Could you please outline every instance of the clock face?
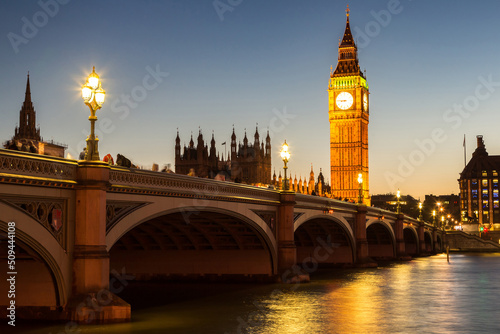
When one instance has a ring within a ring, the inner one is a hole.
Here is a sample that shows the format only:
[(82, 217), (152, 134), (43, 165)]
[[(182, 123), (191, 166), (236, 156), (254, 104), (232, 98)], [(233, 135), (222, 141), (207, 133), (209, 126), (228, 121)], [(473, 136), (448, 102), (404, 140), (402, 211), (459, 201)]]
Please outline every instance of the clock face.
[(351, 94), (347, 92), (341, 92), (341, 93), (337, 95), (336, 102), (337, 106), (341, 109), (344, 110), (348, 109), (352, 106), (353, 102), (353, 98)]
[(363, 102), (364, 110), (367, 111), (368, 109), (368, 101), (367, 94), (364, 94), (363, 97)]

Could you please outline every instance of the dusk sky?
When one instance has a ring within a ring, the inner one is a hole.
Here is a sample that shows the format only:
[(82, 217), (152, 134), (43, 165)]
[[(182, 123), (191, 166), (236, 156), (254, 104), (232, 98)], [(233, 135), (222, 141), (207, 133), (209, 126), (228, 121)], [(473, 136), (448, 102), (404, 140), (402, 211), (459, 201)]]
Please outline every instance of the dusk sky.
[[(0, 113), (0, 137), (4, 142), (13, 136), (24, 97), (27, 71), (30, 75), (32, 98), (43, 138), (68, 144), (68, 154), (77, 157), (90, 130), (89, 110), (81, 98), (80, 88), (94, 65), (106, 92), (106, 102), (98, 113), (99, 155), (122, 153), (138, 165), (150, 168), (153, 163), (174, 165), (174, 141), (178, 127), (182, 143), (188, 143), (192, 132), (196, 139), (200, 126), (206, 141), (214, 134), (219, 152), (224, 152), (223, 141), (229, 143), (233, 123), (238, 141), (243, 141), (245, 129), (252, 143), (257, 122), (261, 137), (271, 130), (273, 166), (277, 173), (284, 166), (279, 157), (280, 146), (286, 138), (291, 150), (289, 169), (293, 176), (308, 177), (312, 163), (317, 177), (320, 167), (329, 181), (330, 163), (327, 88), (331, 66), (336, 67), (338, 43), (344, 32), (346, 1), (257, 1), (253, 0), (143, 1), (71, 1), (65, 0), (17, 1), (0, 2)], [(371, 194), (401, 191), (423, 199), (423, 195), (458, 193), (458, 177), (464, 166), (463, 138), (467, 137), (467, 162), (476, 146), (476, 135), (483, 135), (487, 151), (494, 156), (500, 154), (500, 57), (499, 28), (500, 1), (452, 1), (384, 0), (380, 1), (349, 1), (351, 29), (357, 42), (360, 67), (365, 69), (370, 91), (369, 157)]]

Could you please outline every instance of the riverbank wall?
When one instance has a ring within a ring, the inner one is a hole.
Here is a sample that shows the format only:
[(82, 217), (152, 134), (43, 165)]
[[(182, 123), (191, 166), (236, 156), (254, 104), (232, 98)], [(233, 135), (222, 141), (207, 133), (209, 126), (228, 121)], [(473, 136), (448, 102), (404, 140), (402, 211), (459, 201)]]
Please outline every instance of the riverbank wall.
[(471, 252), (500, 252), (500, 244), (491, 240), (486, 240), (475, 235), (468, 234), (464, 232), (460, 231), (447, 231), (446, 234), (446, 243), (449, 247), (450, 251)]

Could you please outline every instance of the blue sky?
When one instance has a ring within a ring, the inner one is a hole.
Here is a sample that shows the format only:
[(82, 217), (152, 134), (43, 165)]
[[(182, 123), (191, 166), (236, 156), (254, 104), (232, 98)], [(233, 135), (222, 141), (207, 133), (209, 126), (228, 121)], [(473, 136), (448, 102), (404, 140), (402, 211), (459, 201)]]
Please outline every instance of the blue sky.
[[(261, 1), (239, 0), (201, 1), (9, 1), (0, 2), (0, 85), (1, 139), (7, 141), (13, 134), (24, 97), (27, 70), (30, 74), (33, 102), (44, 139), (66, 143), (72, 155), (80, 151), (90, 128), (88, 120), (89, 113), (80, 96), (80, 87), (94, 65), (107, 93), (106, 102), (98, 113), (99, 147), (101, 155), (122, 153), (139, 165), (174, 163), (174, 141), (178, 127), (182, 142), (188, 143), (192, 132), (196, 137), (199, 126), (207, 140), (214, 130), (218, 150), (224, 152), (222, 142), (228, 141), (234, 124), (238, 140), (243, 140), (244, 130), (252, 139), (257, 122), (262, 136), (268, 128), (272, 131), (273, 163), (277, 173), (282, 166), (278, 153), (281, 144), (286, 138), (292, 154), (289, 166), (292, 175), (308, 176), (312, 162), (316, 175), (321, 167), (329, 180), (329, 133), (327, 91), (330, 67), (336, 65), (338, 41), (344, 31), (346, 1)], [(500, 88), (498, 21), (500, 3), (496, 1), (383, 1), (349, 1), (351, 28), (358, 43), (360, 65), (366, 72), (370, 90), (369, 160), (371, 194), (400, 191), (418, 196), (458, 192), (457, 178), (464, 165), (463, 138), (467, 136), (467, 161), (475, 147), (475, 135), (482, 134), (489, 154), (500, 154), (499, 110)]]

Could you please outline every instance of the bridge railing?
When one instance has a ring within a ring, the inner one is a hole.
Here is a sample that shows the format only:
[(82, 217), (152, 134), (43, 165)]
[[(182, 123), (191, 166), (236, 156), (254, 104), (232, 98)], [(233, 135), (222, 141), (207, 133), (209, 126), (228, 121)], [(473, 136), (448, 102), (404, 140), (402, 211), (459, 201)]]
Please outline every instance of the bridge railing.
[(59, 181), (76, 181), (76, 175), (77, 161), (57, 157), (47, 156), (31, 153), (0, 149), (0, 174), (4, 177), (32, 177), (42, 179)]
[[(397, 214), (398, 213), (387, 210), (379, 208), (373, 207), (368, 207), (367, 214), (367, 216), (373, 216), (385, 219), (392, 221), (395, 221), (397, 218)], [(407, 223), (411, 223), (417, 226), (420, 224), (420, 221), (416, 218), (411, 217), (406, 215), (405, 214), (403, 220)], [(424, 222), (425, 227), (432, 228), (433, 224), (428, 222)]]
[(156, 195), (178, 195), (198, 198), (217, 199), (230, 198), (234, 200), (238, 199), (242, 200), (263, 200), (269, 202), (279, 203), (279, 191), (231, 182), (200, 178), (196, 177), (178, 174), (126, 168), (113, 166), (110, 172), (110, 182), (112, 186), (112, 191), (119, 192), (125, 192), (140, 193)]
[(348, 212), (353, 213), (357, 211), (357, 204), (329, 198), (297, 193), (296, 196), (296, 203), (295, 207), (299, 208), (303, 208), (318, 209), (326, 211), (332, 210), (337, 211)]
[[(355, 213), (359, 204), (355, 203), (322, 197), (300, 194), (296, 194), (296, 208), (304, 208), (319, 209), (325, 211), (325, 213), (331, 210), (341, 212)], [(376, 207), (367, 207), (367, 217), (377, 217), (384, 220), (393, 221), (397, 220), (397, 213)], [(418, 219), (405, 215), (404, 216), (404, 222), (411, 223), (416, 226), (421, 223)], [(424, 222), (424, 225), (429, 228), (433, 227), (432, 223)]]

